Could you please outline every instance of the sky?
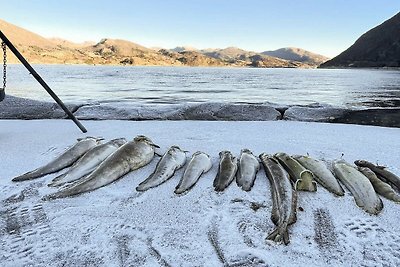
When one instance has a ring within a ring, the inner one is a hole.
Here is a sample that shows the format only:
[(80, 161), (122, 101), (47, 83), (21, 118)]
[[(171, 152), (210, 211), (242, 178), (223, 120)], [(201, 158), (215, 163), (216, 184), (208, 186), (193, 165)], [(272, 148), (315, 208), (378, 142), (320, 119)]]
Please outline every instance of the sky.
[(352, 45), (359, 36), (388, 19), (400, 11), (400, 0), (232, 0), (188, 0), (184, 1), (170, 0), (159, 1), (151, 0), (142, 1), (94, 0), (59, 0), (55, 1), (33, 0), (0, 0), (0, 19), (14, 24), (46, 37), (60, 37), (74, 42), (97, 41), (103, 38), (117, 38), (132, 41), (148, 47), (172, 48), (178, 46), (191, 46), (202, 49), (207, 48), (221, 48), (232, 46), (258, 52), (286, 47), (298, 47), (330, 57), (337, 55)]

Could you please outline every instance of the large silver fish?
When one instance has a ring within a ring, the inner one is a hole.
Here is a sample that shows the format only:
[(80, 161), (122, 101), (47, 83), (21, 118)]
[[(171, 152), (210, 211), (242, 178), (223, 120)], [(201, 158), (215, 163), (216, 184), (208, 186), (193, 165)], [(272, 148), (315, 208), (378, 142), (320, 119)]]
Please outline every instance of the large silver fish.
[(102, 162), (110, 155), (114, 152), (121, 146), (127, 142), (125, 138), (120, 138), (118, 139), (114, 139), (104, 144), (98, 145), (90, 150), (86, 153), (65, 173), (53, 179), (49, 186), (57, 187), (77, 180), (83, 177), (91, 172)]
[(293, 156), (297, 161), (307, 169), (311, 171), (314, 175), (315, 180), (319, 183), (329, 191), (339, 196), (344, 196), (344, 191), (340, 184), (332, 173), (327, 167), (325, 163), (307, 156)]
[(237, 171), (237, 160), (232, 154), (230, 151), (223, 151), (219, 153), (220, 159), (219, 167), (218, 172), (214, 180), (213, 184), (215, 191), (222, 191), (230, 185), (234, 178)]
[(296, 215), (297, 199), (297, 194), (295, 190), (293, 190), (289, 175), (275, 157), (264, 153), (259, 156), (264, 167), (265, 172), (270, 182), (273, 206), (271, 219), (276, 226), (276, 229), (267, 236), (267, 240), (272, 240), (276, 242), (283, 242), (286, 246), (290, 242), (288, 230), (288, 226), (295, 223), (297, 219)]
[(153, 173), (145, 180), (138, 185), (136, 189), (138, 191), (145, 191), (149, 189), (157, 186), (163, 183), (169, 179), (174, 175), (175, 171), (183, 167), (186, 161), (186, 153), (177, 146), (172, 146), (163, 156), (158, 163)]
[(274, 155), (288, 172), (290, 176), (294, 182), (294, 186), (295, 190), (304, 191), (309, 191), (313, 192), (317, 191), (317, 186), (314, 180), (314, 174), (309, 170), (305, 168), (298, 162), (286, 153), (278, 153)]
[(70, 186), (55, 193), (44, 197), (44, 200), (66, 197), (94, 190), (111, 183), (117, 180), (129, 172), (140, 168), (148, 164), (154, 158), (154, 147), (158, 147), (147, 137), (140, 135), (135, 137), (133, 141), (128, 142), (123, 145), (99, 165), (94, 171), (81, 181), (75, 183)]
[(92, 148), (99, 144), (102, 139), (103, 138), (86, 137), (84, 138), (80, 138), (76, 144), (71, 147), (59, 156), (47, 164), (39, 168), (24, 174), (16, 177), (11, 180), (13, 181), (22, 181), (29, 180), (41, 177), (61, 170), (72, 165), (75, 162), (83, 155)]
[(382, 177), (386, 180), (393, 184), (400, 190), (400, 177), (399, 177), (396, 175), (385, 169), (385, 167), (379, 166), (365, 160), (357, 160), (354, 162), (357, 166), (362, 167), (367, 167), (377, 174), (377, 175)]
[(369, 179), (375, 190), (378, 194), (386, 198), (395, 202), (400, 203), (400, 195), (388, 184), (384, 182), (380, 179), (377, 176), (372, 170), (367, 167), (358, 167), (358, 170), (362, 173)]
[(236, 179), (237, 185), (243, 189), (245, 191), (250, 191), (254, 184), (256, 177), (258, 170), (259, 172), (260, 164), (258, 160), (252, 153), (249, 149), (242, 149), (240, 155), (238, 163), (238, 167)]
[(197, 182), (202, 174), (207, 172), (212, 168), (212, 163), (210, 157), (205, 153), (198, 151), (193, 154), (191, 159), (188, 164), (183, 175), (174, 192), (177, 194), (183, 193), (191, 189)]
[(335, 173), (337, 177), (346, 187), (352, 194), (358, 206), (367, 212), (371, 214), (377, 214), (383, 209), (383, 204), (381, 200), (376, 193), (370, 181), (359, 171), (344, 160), (336, 160), (333, 164), (333, 168)]

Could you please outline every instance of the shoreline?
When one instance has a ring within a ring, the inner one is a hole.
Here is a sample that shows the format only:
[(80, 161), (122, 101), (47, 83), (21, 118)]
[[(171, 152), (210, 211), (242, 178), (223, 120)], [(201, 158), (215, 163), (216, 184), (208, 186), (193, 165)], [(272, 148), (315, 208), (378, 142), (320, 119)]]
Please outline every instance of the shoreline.
[[(311, 66), (285, 67), (265, 67), (230, 65), (217, 66), (203, 65), (196, 66), (186, 65), (141, 65), (119, 64), (97, 64), (75, 63), (34, 63), (30, 62), (31, 65), (46, 65), (53, 66), (57, 65), (66, 66), (110, 66), (133, 67), (172, 67), (183, 68), (187, 67), (192, 68), (231, 68), (260, 69), (317, 69), (321, 70), (326, 69), (335, 69), (340, 70), (345, 69), (358, 70), (356, 69), (365, 70), (396, 70), (400, 71), (400, 67), (348, 67), (344, 66), (328, 67), (320, 67), (320, 65)], [(22, 65), (22, 63), (18, 62), (8, 62), (7, 65)]]
[[(79, 120), (129, 120), (133, 121), (150, 120), (189, 120), (212, 121), (275, 121), (279, 120), (336, 123), (367, 125), (400, 128), (400, 107), (386, 108), (373, 108), (353, 109), (316, 104), (310, 105), (287, 105), (265, 104), (242, 104), (216, 103), (210, 102), (189, 104), (134, 105), (128, 102), (113, 102), (109, 103), (75, 104), (71, 103), (65, 104)], [(67, 117), (63, 110), (55, 103), (34, 100), (7, 95), (4, 101), (0, 102), (0, 119), (21, 119), (25, 120), (44, 119), (66, 119)]]

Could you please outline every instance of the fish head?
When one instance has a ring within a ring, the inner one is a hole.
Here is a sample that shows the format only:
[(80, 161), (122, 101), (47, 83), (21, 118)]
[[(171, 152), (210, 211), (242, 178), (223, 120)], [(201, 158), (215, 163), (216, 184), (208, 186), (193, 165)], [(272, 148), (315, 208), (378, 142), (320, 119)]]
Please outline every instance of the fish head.
[(78, 143), (80, 141), (92, 139), (96, 141), (97, 142), (99, 142), (105, 139), (102, 137), (97, 137), (85, 136), (87, 137), (77, 138)]
[(161, 148), (158, 145), (154, 144), (152, 140), (149, 138), (143, 135), (139, 135), (134, 138), (135, 143), (136, 142), (142, 142), (154, 147)]
[(245, 149), (241, 149), (241, 154), (245, 153), (250, 154), (251, 154), (253, 153), (249, 150), (251, 149), (243, 148)]
[(356, 164), (358, 166), (365, 166), (367, 163), (367, 161), (363, 160), (357, 160), (353, 162), (355, 163), (353, 164)]
[(259, 157), (261, 160), (266, 159), (269, 155), (266, 153), (264, 152), (260, 154)]
[(197, 152), (193, 153), (192, 157), (204, 154), (205, 155), (209, 158), (211, 157), (207, 154), (201, 151), (195, 151)]
[(219, 157), (221, 158), (226, 157), (230, 156), (228, 157), (232, 157), (232, 153), (229, 151), (222, 151), (220, 152), (219, 153)]
[(119, 147), (125, 144), (126, 142), (127, 144), (127, 140), (124, 138), (116, 138), (118, 139), (114, 139), (110, 141), (115, 145)]
[(282, 158), (282, 159), (290, 157), (289, 156), (289, 155), (283, 152), (279, 152), (275, 154), (274, 153), (274, 157), (278, 158)]
[(174, 145), (170, 147), (169, 151), (174, 152), (185, 152), (183, 151), (182, 151), (180, 147), (175, 145)]

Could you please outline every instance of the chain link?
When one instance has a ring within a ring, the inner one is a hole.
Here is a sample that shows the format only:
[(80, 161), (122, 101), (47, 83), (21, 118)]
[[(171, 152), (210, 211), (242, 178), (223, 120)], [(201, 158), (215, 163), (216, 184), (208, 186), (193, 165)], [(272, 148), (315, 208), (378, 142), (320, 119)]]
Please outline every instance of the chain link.
[(6, 88), (6, 76), (7, 60), (7, 56), (6, 52), (7, 50), (6, 43), (4, 42), (2, 42), (1, 47), (2, 45), (3, 55), (3, 86), (2, 90), (5, 90)]

